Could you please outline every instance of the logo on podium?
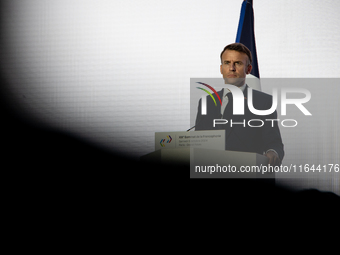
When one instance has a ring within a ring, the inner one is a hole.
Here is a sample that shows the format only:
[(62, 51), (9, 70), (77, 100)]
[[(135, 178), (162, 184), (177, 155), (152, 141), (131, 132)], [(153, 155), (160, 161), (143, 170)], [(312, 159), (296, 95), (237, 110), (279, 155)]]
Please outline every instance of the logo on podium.
[[(166, 139), (161, 139), (160, 143), (161, 147), (165, 147), (165, 143), (164, 145)], [(166, 143), (171, 143), (172, 139), (170, 135), (167, 136), (168, 140), (167, 139)]]

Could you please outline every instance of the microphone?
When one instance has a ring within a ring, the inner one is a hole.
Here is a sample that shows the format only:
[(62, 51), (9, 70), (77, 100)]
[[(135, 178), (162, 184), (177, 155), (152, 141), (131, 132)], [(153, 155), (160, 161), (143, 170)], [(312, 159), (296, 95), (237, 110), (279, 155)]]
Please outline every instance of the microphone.
[(192, 127), (185, 131), (187, 132), (196, 127), (196, 125)]

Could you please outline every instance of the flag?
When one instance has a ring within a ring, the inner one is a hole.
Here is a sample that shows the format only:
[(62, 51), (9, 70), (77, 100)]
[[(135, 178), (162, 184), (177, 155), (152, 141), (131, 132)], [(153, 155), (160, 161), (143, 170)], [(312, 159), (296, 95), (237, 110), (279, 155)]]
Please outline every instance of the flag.
[[(242, 4), (239, 23), (236, 37), (236, 41), (243, 44), (248, 47), (252, 54), (252, 69), (251, 73), (247, 76), (247, 84), (257, 90), (261, 90), (261, 86), (259, 80), (260, 76), (259, 72), (257, 56), (254, 29), (254, 22), (253, 1), (251, 0), (244, 0)], [(258, 78), (256, 79), (248, 79), (248, 78)]]

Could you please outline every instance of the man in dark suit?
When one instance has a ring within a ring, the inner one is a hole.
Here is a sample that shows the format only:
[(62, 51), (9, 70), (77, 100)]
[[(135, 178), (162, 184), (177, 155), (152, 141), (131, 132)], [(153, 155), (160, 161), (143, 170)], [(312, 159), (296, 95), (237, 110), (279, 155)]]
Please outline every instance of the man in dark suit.
[[(212, 98), (208, 96), (206, 101), (207, 109), (206, 115), (201, 115), (201, 99), (199, 103), (195, 129), (198, 130), (226, 129), (226, 150), (249, 152), (254, 152), (268, 156), (270, 165), (280, 165), (284, 155), (283, 145), (280, 132), (276, 121), (277, 117), (276, 111), (268, 115), (256, 115), (249, 110), (247, 102), (248, 94), (248, 87), (245, 83), (246, 75), (250, 73), (252, 68), (251, 64), (252, 60), (250, 50), (244, 45), (240, 43), (233, 43), (225, 47), (221, 54), (221, 63), (220, 70), (226, 84), (231, 84), (238, 87), (243, 91), (244, 99), (244, 115), (233, 115), (233, 95), (226, 87), (217, 93), (221, 99), (222, 105), (216, 107)], [(253, 105), (256, 110), (267, 110), (271, 108), (272, 104), (272, 96), (259, 91), (253, 90)], [(214, 119), (225, 119), (227, 123), (220, 124), (214, 123)], [(217, 94), (213, 96), (217, 99)]]

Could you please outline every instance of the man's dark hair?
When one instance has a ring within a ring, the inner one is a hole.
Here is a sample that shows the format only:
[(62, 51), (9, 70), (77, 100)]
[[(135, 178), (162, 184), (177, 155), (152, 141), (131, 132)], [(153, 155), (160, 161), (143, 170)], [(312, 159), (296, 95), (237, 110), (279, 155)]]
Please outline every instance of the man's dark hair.
[(222, 64), (222, 57), (223, 53), (227, 50), (233, 50), (239, 52), (244, 53), (248, 56), (249, 62), (248, 64), (251, 64), (252, 62), (252, 57), (251, 52), (244, 44), (240, 43), (233, 43), (228, 45), (223, 49), (223, 50), (220, 55), (221, 62)]

